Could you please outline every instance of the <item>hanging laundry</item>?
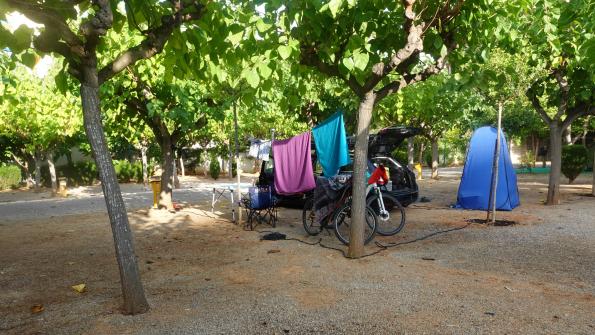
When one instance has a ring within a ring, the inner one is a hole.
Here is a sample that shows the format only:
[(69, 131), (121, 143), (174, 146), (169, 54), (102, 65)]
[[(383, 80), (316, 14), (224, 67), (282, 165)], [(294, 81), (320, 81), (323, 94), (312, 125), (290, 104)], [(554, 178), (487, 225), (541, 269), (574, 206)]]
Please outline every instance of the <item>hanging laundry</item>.
[(269, 161), (269, 155), (271, 148), (271, 140), (263, 140), (255, 139), (250, 141), (251, 143), (248, 155), (257, 159), (265, 161)]
[(329, 177), (336, 175), (339, 171), (340, 167), (350, 164), (351, 160), (349, 156), (346, 133), (342, 111), (338, 111), (329, 118), (319, 125), (315, 127), (312, 131), (314, 138), (316, 149), (317, 158), (322, 167), (324, 176)]
[(315, 183), (313, 169), (311, 159), (311, 138), (310, 131), (285, 140), (274, 140), (273, 145), (274, 175), (274, 183), (277, 194), (292, 194), (299, 193), (311, 190), (315, 188)]

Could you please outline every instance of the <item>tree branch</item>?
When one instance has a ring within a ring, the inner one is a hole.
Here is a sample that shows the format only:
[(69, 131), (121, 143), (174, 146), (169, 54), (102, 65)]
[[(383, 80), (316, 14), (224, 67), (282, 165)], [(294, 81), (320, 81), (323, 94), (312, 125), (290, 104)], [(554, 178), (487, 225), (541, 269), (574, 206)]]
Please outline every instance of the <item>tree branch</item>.
[[(403, 4), (405, 11), (405, 18), (404, 29), (407, 33), (407, 41), (404, 47), (400, 49), (391, 57), (390, 61), (386, 65), (382, 62), (375, 64), (372, 69), (372, 75), (363, 86), (363, 91), (368, 91), (372, 89), (387, 75), (395, 70), (400, 73), (405, 73), (410, 65), (417, 61), (417, 56), (423, 49), (423, 36), (428, 29), (435, 26), (439, 22), (444, 25), (452, 20), (460, 11), (463, 4), (464, 0), (458, 0), (454, 7), (450, 9), (450, 1), (447, 1), (430, 22), (417, 25), (414, 24), (416, 17), (413, 11), (413, 6), (416, 0), (403, 0)], [(441, 31), (440, 34), (445, 42), (449, 54), (456, 46), (452, 33)], [(440, 57), (444, 61), (445, 57)]]
[(536, 82), (532, 84), (530, 88), (525, 92), (525, 94), (529, 100), (530, 100), (534, 108), (540, 116), (544, 121), (549, 126), (553, 120), (548, 115), (542, 106), (534, 92), (535, 88), (535, 87), (539, 82), (540, 81), (536, 81)]
[(568, 82), (564, 76), (565, 69), (565, 65), (563, 65), (559, 68), (553, 70), (552, 74), (555, 78), (558, 84), (560, 91), (560, 98), (557, 112), (554, 118), (556, 120), (561, 120), (561, 118), (566, 112), (568, 107), (569, 93), (569, 87)]
[(329, 76), (339, 78), (345, 82), (361, 99), (365, 93), (362, 88), (362, 87), (352, 75), (348, 79), (341, 75), (338, 68), (338, 64), (328, 64), (321, 60), (314, 48), (308, 48), (301, 46), (301, 55), (300, 64), (315, 67), (321, 72)]
[(577, 105), (569, 111), (568, 110), (567, 116), (562, 123), (562, 130), (567, 129), (571, 125), (573, 121), (580, 117), (587, 115), (595, 115), (595, 106), (592, 105), (592, 101), (588, 102), (582, 102)]
[(80, 31), (86, 39), (85, 48), (87, 50), (95, 50), (101, 36), (104, 36), (112, 26), (113, 22), (113, 14), (111, 9), (110, 0), (93, 0), (92, 2), (98, 7), (94, 16), (80, 26)]
[(25, 165), (13, 152), (9, 152), (12, 157), (14, 161), (22, 170), (27, 172), (28, 170), (28, 169)]
[[(146, 37), (140, 44), (129, 49), (118, 56), (99, 71), (99, 84), (103, 83), (127, 67), (142, 59), (147, 59), (162, 51), (168, 39), (176, 28), (180, 27), (182, 23), (197, 20), (204, 14), (206, 8), (202, 4), (194, 3), (191, 5), (183, 5), (182, 2), (176, 2), (174, 14), (166, 15), (161, 18), (161, 25), (158, 26), (145, 32)], [(188, 10), (193, 6), (193, 10)]]
[(83, 46), (83, 42), (68, 26), (64, 18), (52, 8), (50, 6), (40, 5), (33, 2), (28, 2), (20, 0), (5, 0), (9, 5), (33, 21), (44, 25), (46, 30), (51, 31), (53, 36), (52, 40), (56, 42), (63, 41), (67, 44), (71, 51), (79, 56), (84, 56)]

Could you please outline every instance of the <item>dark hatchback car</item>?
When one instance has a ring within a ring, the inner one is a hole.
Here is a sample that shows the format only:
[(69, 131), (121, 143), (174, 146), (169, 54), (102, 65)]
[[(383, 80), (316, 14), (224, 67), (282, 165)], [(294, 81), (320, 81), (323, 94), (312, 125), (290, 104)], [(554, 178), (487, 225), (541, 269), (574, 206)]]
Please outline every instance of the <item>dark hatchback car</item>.
[[(418, 200), (419, 190), (414, 174), (406, 165), (400, 163), (392, 156), (392, 152), (403, 143), (404, 140), (420, 133), (419, 129), (410, 127), (395, 126), (382, 129), (375, 134), (369, 135), (368, 158), (371, 163), (384, 165), (388, 170), (390, 182), (385, 190), (398, 199), (404, 207)], [(276, 195), (280, 206), (294, 208), (302, 208), (306, 197), (310, 196), (311, 192), (292, 195)], [(257, 186), (274, 186), (273, 167), (272, 159), (268, 162), (263, 162)], [(348, 137), (348, 145), (352, 155), (355, 144), (355, 137)], [(350, 165), (342, 168), (341, 173), (350, 173), (352, 168)], [(316, 162), (314, 144), (312, 144), (313, 162)], [(320, 171), (315, 166), (315, 171)]]

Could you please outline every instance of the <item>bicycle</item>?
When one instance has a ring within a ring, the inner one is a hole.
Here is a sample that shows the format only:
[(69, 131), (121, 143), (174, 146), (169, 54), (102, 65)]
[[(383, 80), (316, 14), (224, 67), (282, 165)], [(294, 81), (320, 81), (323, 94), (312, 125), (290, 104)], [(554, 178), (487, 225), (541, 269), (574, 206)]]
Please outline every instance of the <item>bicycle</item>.
[[(313, 195), (306, 200), (302, 213), (302, 219), (304, 228), (309, 235), (315, 236), (325, 229), (333, 229), (337, 238), (344, 244), (348, 245), (350, 240), (351, 218), (351, 194), (352, 188), (350, 183), (342, 191), (341, 195), (338, 200), (333, 202), (332, 209), (317, 222), (314, 207), (314, 200)], [(364, 244), (367, 244), (373, 240), (376, 232), (378, 220), (375, 211), (367, 205), (365, 218), (366, 222), (364, 234)]]
[(383, 165), (379, 165), (372, 174), (368, 181), (368, 186), (366, 190), (367, 199), (366, 204), (373, 209), (378, 218), (377, 234), (384, 236), (391, 236), (400, 232), (404, 227), (406, 220), (405, 212), (403, 207), (397, 199), (386, 191), (382, 191), (389, 179)]
[[(403, 207), (396, 198), (383, 189), (388, 179), (386, 171), (381, 164), (374, 172), (368, 181), (369, 184), (366, 190), (367, 197), (366, 204), (368, 209), (372, 209), (376, 217), (376, 233), (385, 236), (391, 236), (396, 234), (402, 230), (406, 221), (406, 215)], [(318, 226), (316, 225), (314, 211), (312, 210), (313, 204), (313, 198), (311, 197), (306, 200), (302, 215), (303, 226), (307, 233), (314, 236), (324, 229), (328, 224), (324, 221)], [(344, 229), (350, 225), (345, 225), (342, 227), (334, 227), (337, 237), (340, 239), (339, 235), (344, 235), (348, 232), (336, 232)], [(367, 235), (365, 243), (370, 242), (374, 235)], [(352, 209), (349, 203), (348, 210)]]

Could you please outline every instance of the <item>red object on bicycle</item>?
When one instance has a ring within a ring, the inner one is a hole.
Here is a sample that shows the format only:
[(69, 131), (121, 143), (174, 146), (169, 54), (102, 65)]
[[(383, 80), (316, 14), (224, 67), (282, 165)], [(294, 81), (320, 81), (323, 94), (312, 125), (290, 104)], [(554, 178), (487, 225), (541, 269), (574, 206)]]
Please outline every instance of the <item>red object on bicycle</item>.
[(383, 165), (379, 165), (374, 171), (368, 180), (368, 185), (376, 183), (379, 185), (383, 185), (388, 182), (388, 176), (386, 172), (386, 170)]

